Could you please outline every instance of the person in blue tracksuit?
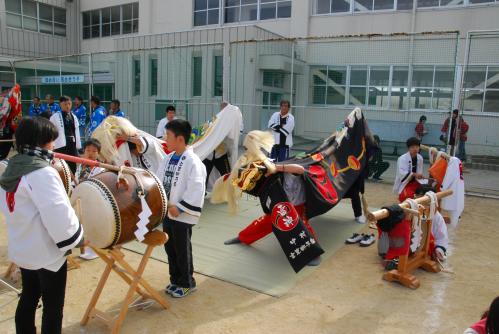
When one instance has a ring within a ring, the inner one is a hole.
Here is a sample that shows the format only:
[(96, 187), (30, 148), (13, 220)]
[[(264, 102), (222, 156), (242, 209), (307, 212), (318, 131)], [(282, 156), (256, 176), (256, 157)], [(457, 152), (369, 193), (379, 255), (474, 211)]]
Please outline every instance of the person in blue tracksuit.
[(46, 104), (42, 105), (41, 110), (41, 114), (39, 115), (50, 119), (51, 115), (57, 112), (61, 112), (61, 109), (58, 103), (55, 102), (53, 96), (49, 94), (47, 94), (45, 98), (47, 102)]
[(115, 99), (113, 100), (112, 100), (110, 105), (109, 116), (125, 117), (125, 113), (120, 109), (120, 101), (116, 99)]
[(29, 108), (29, 116), (31, 117), (40, 116), (40, 115), (42, 112), (42, 107), (40, 98), (37, 96), (33, 98), (32, 103)]
[(107, 116), (107, 114), (106, 110), (100, 103), (100, 99), (96, 96), (92, 96), (90, 101), (90, 105), (92, 110), (91, 118), (90, 119), (90, 123), (87, 128), (87, 138), (90, 138), (93, 132)]
[(74, 115), (78, 118), (79, 128), (82, 145), (85, 141), (85, 130), (86, 126), (87, 110), (85, 106), (83, 105), (83, 101), (82, 97), (78, 96), (76, 96), (75, 95), (73, 105), (74, 103), (74, 107), (72, 111)]

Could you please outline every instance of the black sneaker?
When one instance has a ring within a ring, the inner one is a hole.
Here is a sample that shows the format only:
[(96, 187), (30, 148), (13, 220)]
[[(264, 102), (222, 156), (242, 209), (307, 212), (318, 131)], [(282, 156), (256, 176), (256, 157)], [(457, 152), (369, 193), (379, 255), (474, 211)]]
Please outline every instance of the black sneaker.
[(359, 242), (364, 238), (365, 234), (361, 233), (363, 234), (354, 233), (351, 237), (345, 240), (345, 243), (348, 244), (354, 244)]
[(371, 245), (375, 242), (375, 235), (373, 234), (365, 234), (361, 240), (359, 246), (363, 247), (367, 247)]

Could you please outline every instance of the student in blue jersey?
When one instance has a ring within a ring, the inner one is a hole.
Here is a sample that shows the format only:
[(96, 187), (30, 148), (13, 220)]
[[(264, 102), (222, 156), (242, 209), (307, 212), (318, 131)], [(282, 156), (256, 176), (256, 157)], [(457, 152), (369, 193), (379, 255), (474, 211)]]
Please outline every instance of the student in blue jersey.
[(43, 304), (43, 312), (41, 323), (41, 333), (61, 334), (67, 274), (66, 256), (72, 248), (84, 246), (83, 230), (73, 209), (62, 182), (56, 170), (49, 165), (53, 156), (50, 151), (54, 149), (54, 142), (58, 136), (58, 130), (50, 121), (41, 117), (27, 117), (21, 121), (16, 132), (16, 148), (18, 154), (12, 157), (4, 173), (0, 178), (0, 208), (5, 218), (8, 236), (8, 259), (20, 267), (22, 279), (22, 290), (15, 314), (16, 333), (36, 333), (35, 315), (41, 297)]
[(29, 108), (29, 116), (31, 117), (40, 116), (40, 115), (42, 112), (42, 106), (40, 98), (37, 96), (33, 98), (32, 103)]
[(107, 113), (105, 109), (100, 103), (100, 99), (96, 96), (92, 96), (90, 102), (91, 109), (92, 111), (90, 119), (90, 123), (87, 128), (87, 133), (85, 137), (90, 138), (93, 132), (107, 116)]
[(82, 144), (85, 142), (85, 130), (86, 126), (87, 110), (85, 106), (83, 105), (83, 101), (82, 97), (78, 96), (75, 96), (73, 102), (74, 107), (72, 111), (74, 115), (78, 118), (80, 136)]
[(166, 126), (166, 138), (168, 149), (172, 152), (161, 162), (157, 175), (162, 182), (168, 199), (168, 214), (163, 223), (163, 229), (169, 236), (169, 240), (165, 245), (169, 266), (170, 282), (164, 291), (177, 299), (184, 297), (196, 290), (196, 282), (193, 276), (193, 270), (192, 247), (191, 243), (192, 227), (198, 222), (204, 202), (206, 173), (205, 165), (187, 144), (192, 130), (191, 125), (185, 120), (176, 119), (169, 122)]
[(45, 98), (47, 103), (41, 106), (41, 114), (39, 115), (49, 119), (54, 113), (62, 111), (58, 103), (56, 103), (53, 96), (49, 94), (47, 94)]
[(120, 109), (120, 101), (116, 99), (115, 99), (111, 101), (109, 112), (109, 116), (113, 116), (112, 115), (119, 117), (125, 117), (125, 116), (124, 112)]

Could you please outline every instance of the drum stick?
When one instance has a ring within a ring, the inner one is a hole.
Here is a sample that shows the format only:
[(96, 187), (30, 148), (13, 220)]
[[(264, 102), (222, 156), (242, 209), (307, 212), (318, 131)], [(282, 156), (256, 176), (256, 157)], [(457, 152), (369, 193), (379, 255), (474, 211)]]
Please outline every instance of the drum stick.
[(113, 165), (100, 162), (96, 160), (92, 160), (88, 159), (64, 154), (55, 152), (53, 152), (54, 157), (68, 161), (69, 161), (86, 165), (93, 167), (99, 167), (107, 169), (113, 171), (120, 172), (121, 168), (118, 166)]
[[(368, 217), (369, 221), (377, 221), (381, 219), (387, 218), (389, 215), (389, 211), (386, 209), (381, 209), (370, 213)], [(415, 202), (422, 205), (431, 203), (431, 199), (429, 196), (425, 195), (425, 196), (415, 199)], [(449, 189), (444, 191), (436, 193), (437, 200), (452, 195), (453, 191)], [(403, 209), (407, 209), (410, 207), (409, 203), (404, 202), (406, 203), (399, 204)]]
[[(437, 152), (439, 151), (436, 148), (432, 147), (422, 144), (421, 143), (420, 148), (426, 151), (430, 154), (431, 154), (433, 149), (434, 150)], [(444, 159), (449, 160), (450, 158), (450, 156), (445, 152), (441, 152), (441, 157), (446, 158)]]
[(1, 138), (0, 143), (5, 142), (15, 142), (15, 139), (2, 139)]

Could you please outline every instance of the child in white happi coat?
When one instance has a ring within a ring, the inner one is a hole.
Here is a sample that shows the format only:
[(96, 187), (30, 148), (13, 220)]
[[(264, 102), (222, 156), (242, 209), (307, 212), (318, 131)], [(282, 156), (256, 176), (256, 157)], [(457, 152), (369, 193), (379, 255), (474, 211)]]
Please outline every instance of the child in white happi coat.
[(7, 167), (0, 179), (0, 197), (0, 208), (5, 216), (8, 235), (8, 259), (20, 267), (22, 278), (22, 291), (16, 311), (15, 322), (17, 333), (36, 333), (35, 314), (41, 297), (43, 302), (43, 311), (41, 333), (61, 334), (67, 274), (66, 256), (71, 249), (84, 246), (83, 229), (71, 205), (61, 179), (55, 169), (49, 165), (53, 157), (52, 152), (58, 133), (57, 127), (45, 117), (23, 118), (16, 132), (16, 144), (18, 154), (11, 158)]
[[(76, 183), (78, 184), (96, 175), (105, 171), (105, 169), (100, 167), (94, 167), (86, 165), (79, 164), (76, 171), (75, 175)], [(83, 144), (84, 151), (83, 158), (91, 160), (98, 160), (101, 147), (100, 142), (96, 139), (90, 139)], [(85, 247), (80, 249), (81, 253), (79, 257), (88, 260), (93, 260), (99, 256), (89, 247)]]
[[(447, 252), (449, 245), (449, 240), (447, 227), (444, 219), (441, 213), (436, 210), (433, 217), (432, 224), (432, 233), (434, 240), (435, 247), (432, 252), (432, 256), (437, 259), (441, 261), (445, 261), (447, 256)], [(423, 197), (427, 192), (435, 190), (431, 186), (427, 185), (423, 185), (416, 189), (414, 198)]]
[(419, 154), (420, 146), (420, 140), (414, 137), (411, 137), (405, 142), (409, 151), (398, 158), (397, 163), (396, 175), (394, 184), (393, 191), (398, 197), (400, 202), (403, 202), (405, 199), (414, 197), (415, 190), (420, 186), (420, 182), (423, 178), (423, 157)]
[(192, 247), (191, 243), (192, 227), (198, 222), (204, 202), (206, 171), (205, 166), (191, 148), (187, 146), (192, 129), (190, 123), (184, 120), (176, 119), (166, 124), (166, 136), (168, 148), (171, 152), (160, 165), (157, 175), (163, 184), (168, 198), (168, 214), (163, 223), (163, 230), (169, 235), (169, 241), (164, 245), (168, 258), (170, 278), (170, 282), (164, 291), (176, 298), (184, 297), (197, 289), (193, 273)]

